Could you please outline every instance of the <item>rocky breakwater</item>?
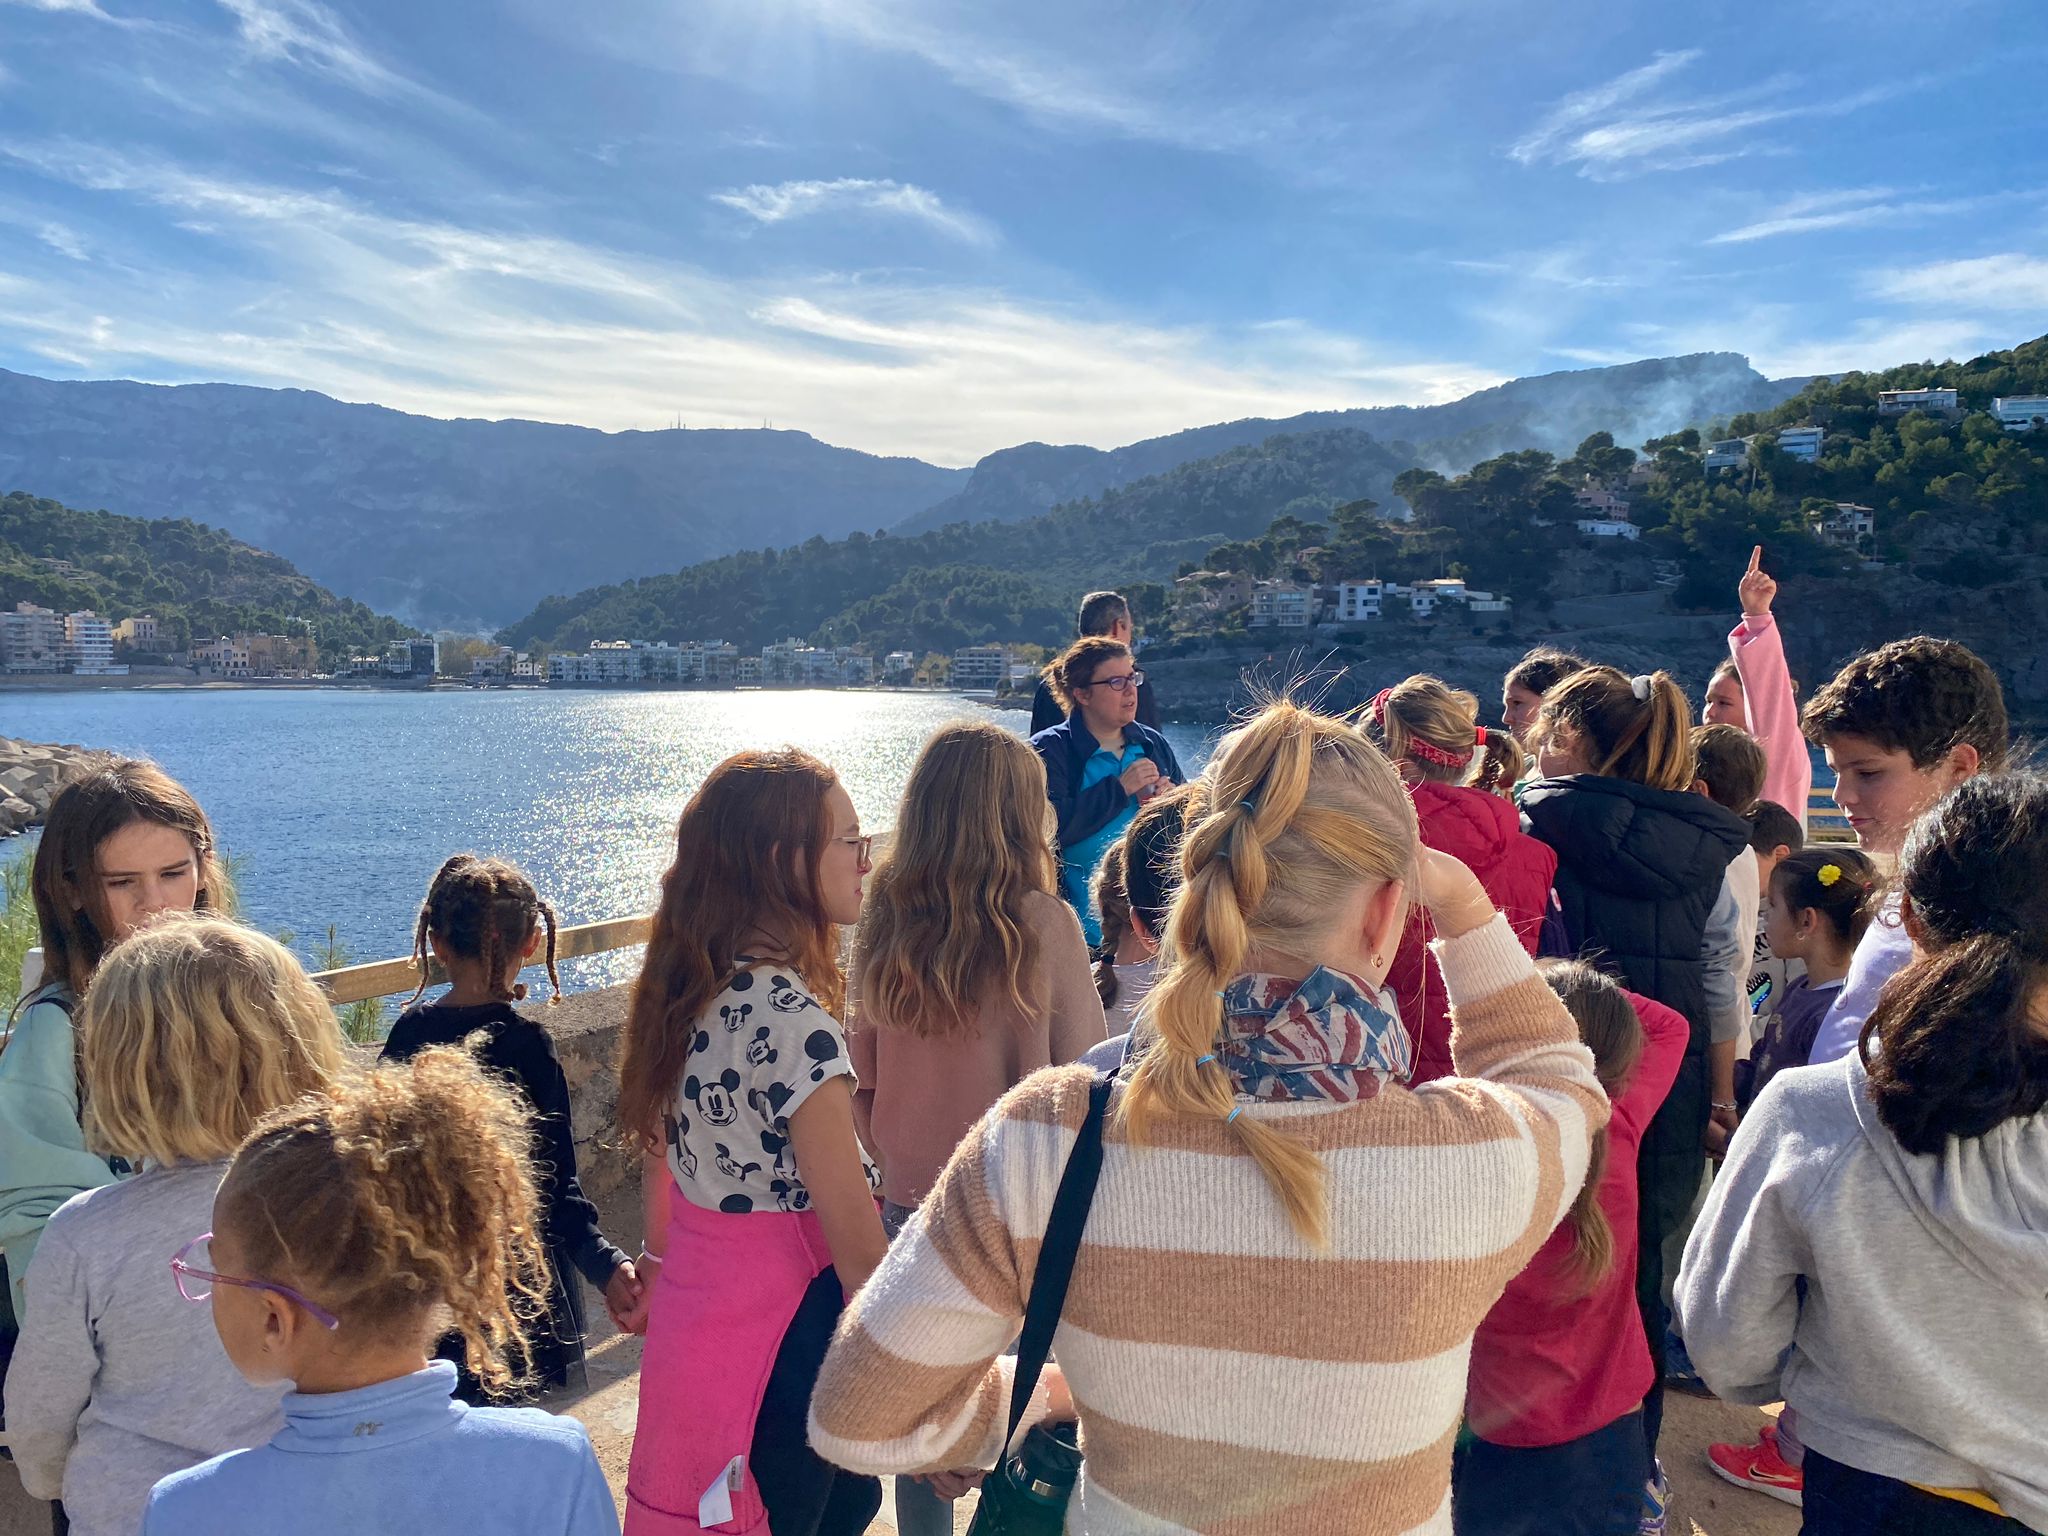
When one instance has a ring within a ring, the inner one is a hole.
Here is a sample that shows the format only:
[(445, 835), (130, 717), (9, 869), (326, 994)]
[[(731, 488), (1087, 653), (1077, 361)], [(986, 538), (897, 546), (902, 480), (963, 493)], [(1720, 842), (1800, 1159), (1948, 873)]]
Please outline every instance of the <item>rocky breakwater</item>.
[(52, 801), (65, 785), (84, 774), (97, 755), (87, 749), (73, 745), (31, 743), (0, 737), (0, 836), (11, 836), (44, 821)]

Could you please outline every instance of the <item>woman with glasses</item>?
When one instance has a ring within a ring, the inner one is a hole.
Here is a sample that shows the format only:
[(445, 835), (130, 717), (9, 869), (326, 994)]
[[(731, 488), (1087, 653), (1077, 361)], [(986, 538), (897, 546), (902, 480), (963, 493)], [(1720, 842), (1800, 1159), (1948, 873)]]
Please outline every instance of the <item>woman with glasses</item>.
[(1068, 711), (1067, 719), (1033, 736), (1030, 743), (1044, 763), (1048, 794), (1056, 814), (1062, 893), (1079, 917), (1089, 946), (1101, 943), (1100, 925), (1090, 891), (1096, 867), (1146, 801), (1185, 779), (1172, 748), (1158, 731), (1137, 723), (1138, 691), (1144, 679), (1128, 646), (1106, 636), (1090, 636), (1078, 641), (1051, 664), (1046, 675)]
[(226, 1356), (207, 1311), (185, 1304), (170, 1262), (175, 1254), (191, 1273), (212, 1267), (206, 1247), (190, 1240), (211, 1226), (216, 1193), (239, 1143), (265, 1114), (332, 1083), (344, 1068), (330, 1006), (287, 949), (228, 920), (165, 915), (108, 952), (78, 1015), (87, 1145), (140, 1169), (132, 1178), (74, 1196), (52, 1215), (25, 1278), (26, 1314), (7, 1384), (7, 1434), (24, 1486), (33, 1497), (60, 1498), (74, 1536), (134, 1536), (156, 1481), (227, 1451), (263, 1443), (281, 1427), (282, 1382), (249, 1385)]

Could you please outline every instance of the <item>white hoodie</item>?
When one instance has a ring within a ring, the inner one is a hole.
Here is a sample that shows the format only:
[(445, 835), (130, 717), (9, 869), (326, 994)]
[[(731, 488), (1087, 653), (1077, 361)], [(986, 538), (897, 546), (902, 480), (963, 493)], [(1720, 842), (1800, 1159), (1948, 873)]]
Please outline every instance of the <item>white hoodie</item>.
[(1782, 1399), (1798, 1410), (1800, 1439), (1824, 1456), (1854, 1468), (1926, 1486), (1982, 1489), (2028, 1527), (2048, 1533), (2048, 1111), (2009, 1121), (1979, 1139), (1951, 1140), (1938, 1157), (1908, 1154), (1878, 1120), (1861, 1059), (1854, 1056), (1781, 1073), (1769, 1083), (1740, 1128), (1686, 1248), (1675, 1296), (1682, 1336), (1699, 1374), (1723, 1398), (1756, 1405)]

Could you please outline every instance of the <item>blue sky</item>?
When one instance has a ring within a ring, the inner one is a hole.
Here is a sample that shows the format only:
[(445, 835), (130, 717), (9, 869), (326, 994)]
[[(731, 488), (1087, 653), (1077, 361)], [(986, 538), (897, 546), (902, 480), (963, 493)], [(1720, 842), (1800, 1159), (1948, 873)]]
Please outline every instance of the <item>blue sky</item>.
[(1711, 348), (1744, 352), (1772, 376), (1962, 355), (2048, 332), (2048, 7), (2039, 0), (1750, 0), (1679, 7), (1572, 0), (1184, 1), (696, 0), (0, 0), (0, 365), (51, 376), (296, 385), (436, 415), (525, 416), (608, 428), (777, 424), (855, 447), (957, 464), (1031, 438), (1111, 445), (1204, 422), (1322, 407), (1443, 400), (1518, 374)]

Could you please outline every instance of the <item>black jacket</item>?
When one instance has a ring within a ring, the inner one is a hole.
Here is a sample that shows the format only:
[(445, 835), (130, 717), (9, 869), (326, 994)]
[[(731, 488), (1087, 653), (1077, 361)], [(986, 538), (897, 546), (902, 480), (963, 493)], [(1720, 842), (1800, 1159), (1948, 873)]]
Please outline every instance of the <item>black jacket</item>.
[[(1059, 848), (1063, 851), (1100, 831), (1130, 803), (1130, 797), (1117, 776), (1080, 789), (1085, 764), (1100, 746), (1084, 723), (1075, 716), (1033, 735), (1030, 744), (1044, 762), (1049, 796), (1057, 817)], [(1125, 727), (1125, 744), (1138, 744), (1170, 783), (1184, 783), (1184, 775), (1171, 746), (1157, 730), (1134, 723)]]
[[(474, 1053), (482, 1067), (514, 1089), (531, 1110), (534, 1128), (532, 1151), (541, 1225), (551, 1272), (549, 1319), (530, 1337), (535, 1382), (543, 1388), (582, 1383), (585, 1323), (581, 1294), (570, 1271), (579, 1272), (601, 1291), (626, 1255), (601, 1235), (595, 1206), (583, 1193), (578, 1179), (567, 1083), (545, 1027), (519, 1013), (509, 1001), (471, 1007), (428, 1004), (409, 1009), (396, 1021), (381, 1053), (381, 1060), (404, 1062), (431, 1046), (460, 1046), (475, 1032), (483, 1033)], [(439, 1352), (462, 1369), (459, 1390), (467, 1401), (483, 1402), (482, 1386), (467, 1369), (459, 1334), (443, 1342)]]
[[(1041, 677), (1037, 685), (1032, 707), (1029, 735), (1034, 737), (1042, 731), (1062, 722), (1067, 716), (1049, 682)], [(1136, 722), (1156, 731), (1160, 724), (1157, 704), (1151, 681), (1140, 683)]]
[(1719, 895), (1728, 865), (1749, 842), (1746, 821), (1698, 794), (1660, 790), (1610, 777), (1577, 775), (1529, 783), (1520, 796), (1525, 827), (1559, 855), (1554, 885), (1571, 950), (1618, 977), (1626, 987), (1682, 1012), (1692, 1030), (1677, 1080), (1643, 1138), (1639, 1165), (1640, 1205), (1645, 1243), (1677, 1229), (1692, 1205), (1704, 1167), (1703, 1136), (1709, 1113), (1709, 1027), (1702, 946), (1708, 918)]

